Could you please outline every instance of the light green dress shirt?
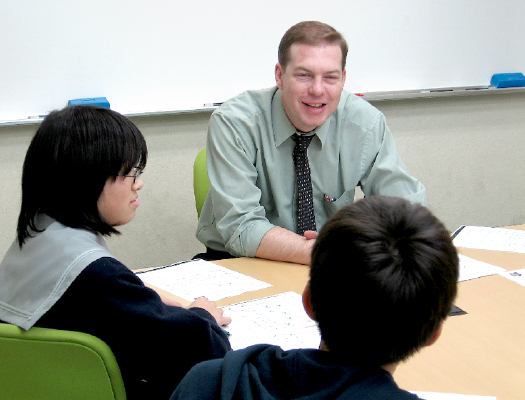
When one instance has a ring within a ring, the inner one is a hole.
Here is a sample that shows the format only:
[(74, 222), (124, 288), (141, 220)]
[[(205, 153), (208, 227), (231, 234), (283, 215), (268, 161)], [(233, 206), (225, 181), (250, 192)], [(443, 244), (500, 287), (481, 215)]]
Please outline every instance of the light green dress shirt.
[[(210, 190), (203, 206), (197, 229), (197, 238), (209, 248), (241, 256), (253, 257), (263, 236), (276, 225), (295, 232), (297, 200), (295, 171), (292, 154), (295, 143), (291, 137), (296, 131), (283, 109), (280, 89), (274, 88), (244, 92), (223, 104), (211, 115), (207, 138), (207, 167), (210, 183)], [(356, 185), (361, 187), (365, 197), (377, 194), (402, 197), (426, 205), (426, 192), (423, 185), (411, 176), (397, 153), (394, 140), (382, 113), (362, 99), (343, 90), (336, 112), (322, 125), (315, 129), (316, 134), (308, 149), (316, 223), (318, 231), (326, 220), (343, 206), (353, 202)]]

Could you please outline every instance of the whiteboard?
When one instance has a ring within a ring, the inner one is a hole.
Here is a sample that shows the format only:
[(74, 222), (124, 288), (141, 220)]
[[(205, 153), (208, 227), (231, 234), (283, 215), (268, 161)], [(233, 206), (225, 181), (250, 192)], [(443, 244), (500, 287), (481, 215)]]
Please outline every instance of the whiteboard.
[(80, 2), (60, 0), (1, 0), (0, 13), (0, 120), (22, 119), (65, 106), (70, 98), (107, 97), (113, 109), (126, 114), (198, 109), (206, 103), (222, 102), (242, 91), (273, 86), (278, 43), (287, 28), (302, 20), (319, 20), (330, 24), (343, 33), (349, 44), (346, 89), (355, 92), (395, 91), (445, 87), (489, 85), (492, 74), (504, 72), (525, 72), (525, 0), (368, 0), (298, 1), (200, 0), (190, 1), (168, 0), (93, 0)]

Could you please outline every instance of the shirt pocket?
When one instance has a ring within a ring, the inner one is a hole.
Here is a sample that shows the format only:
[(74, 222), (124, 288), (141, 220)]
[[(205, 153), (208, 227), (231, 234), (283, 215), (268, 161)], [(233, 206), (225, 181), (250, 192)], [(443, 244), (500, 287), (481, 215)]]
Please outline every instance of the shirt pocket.
[(332, 216), (334, 214), (345, 205), (353, 203), (355, 194), (355, 189), (351, 189), (346, 191), (337, 199), (332, 197), (328, 194), (325, 194), (325, 198), (323, 202), (326, 212), (328, 216)]

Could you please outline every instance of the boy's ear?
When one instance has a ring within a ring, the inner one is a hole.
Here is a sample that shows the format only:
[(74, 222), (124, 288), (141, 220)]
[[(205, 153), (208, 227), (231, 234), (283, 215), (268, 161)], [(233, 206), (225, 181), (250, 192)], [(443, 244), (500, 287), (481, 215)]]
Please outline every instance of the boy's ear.
[(436, 330), (428, 340), (425, 345), (426, 346), (430, 346), (434, 344), (438, 339), (442, 333), (443, 323), (442, 321), (439, 326)]
[(310, 281), (309, 280), (303, 291), (302, 299), (303, 303), (303, 306), (308, 316), (314, 320), (316, 320), (315, 316), (311, 302), (310, 283)]

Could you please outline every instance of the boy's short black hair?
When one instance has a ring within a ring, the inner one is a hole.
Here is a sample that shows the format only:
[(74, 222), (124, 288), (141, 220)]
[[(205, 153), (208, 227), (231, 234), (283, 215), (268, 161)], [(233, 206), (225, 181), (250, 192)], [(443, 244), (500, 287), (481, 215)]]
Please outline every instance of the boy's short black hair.
[(329, 350), (340, 355), (346, 360), (356, 365), (380, 366), (404, 360), (424, 345), (437, 330), (452, 308), (456, 294), (459, 271), (458, 255), (448, 232), (440, 221), (426, 208), (399, 198), (374, 196), (344, 207), (329, 219), (321, 229), (312, 253), (310, 277), (311, 302), (323, 339)]
[(147, 161), (147, 148), (145, 140), (138, 128), (127, 118), (116, 112), (106, 108), (93, 106), (74, 106), (51, 112), (43, 121), (32, 140), (25, 157), (22, 176), (22, 201), (17, 230), (17, 239), (20, 246), (31, 236), (30, 231), (36, 231), (35, 218), (40, 213), (47, 214), (66, 226), (85, 229), (107, 235), (119, 232), (101, 217), (97, 205), (99, 197), (108, 178), (116, 179), (117, 175), (129, 172), (135, 167), (143, 170)]

